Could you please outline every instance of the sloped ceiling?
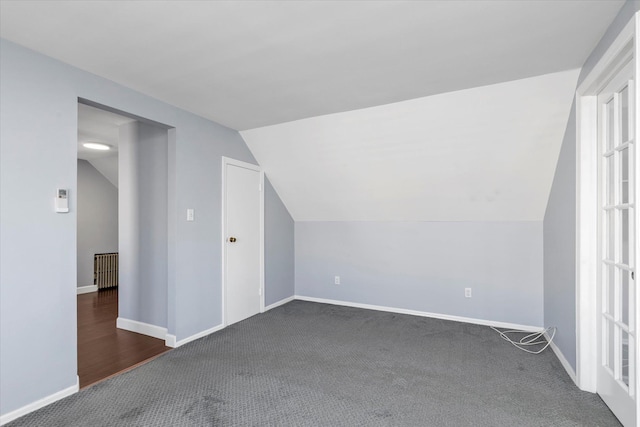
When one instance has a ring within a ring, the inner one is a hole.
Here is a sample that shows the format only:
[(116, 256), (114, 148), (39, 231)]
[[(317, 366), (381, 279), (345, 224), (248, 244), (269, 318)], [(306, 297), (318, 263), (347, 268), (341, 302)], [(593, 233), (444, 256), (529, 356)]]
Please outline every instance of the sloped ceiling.
[(385, 221), (390, 220), (435, 221), (541, 221), (543, 217), (556, 163), (572, 102), (579, 70), (573, 70), (422, 98), (382, 106), (306, 119), (240, 132), (296, 221)]
[[(119, 137), (119, 127), (124, 124), (135, 121), (134, 119), (79, 103), (78, 106), (78, 158), (86, 160), (117, 156)], [(108, 151), (98, 151), (86, 148), (82, 145), (88, 142), (95, 142), (105, 144), (112, 148)]]
[(323, 1), (21, 1), (0, 0), (0, 36), (235, 129), (243, 130), (326, 114), (352, 110), (582, 67), (586, 58), (624, 3), (620, 0), (543, 1), (539, 0)]
[[(118, 160), (119, 126), (136, 120), (130, 118), (83, 104), (78, 103), (78, 158), (89, 161), (95, 168), (118, 189)], [(82, 145), (87, 142), (96, 142), (108, 145), (112, 148), (108, 151), (99, 151), (88, 149)]]
[(295, 220), (542, 220), (578, 72), (587, 57), (623, 5), (623, 0), (555, 1), (523, 0), (395, 1), (0, 1), (0, 36), (235, 129), (241, 132)]

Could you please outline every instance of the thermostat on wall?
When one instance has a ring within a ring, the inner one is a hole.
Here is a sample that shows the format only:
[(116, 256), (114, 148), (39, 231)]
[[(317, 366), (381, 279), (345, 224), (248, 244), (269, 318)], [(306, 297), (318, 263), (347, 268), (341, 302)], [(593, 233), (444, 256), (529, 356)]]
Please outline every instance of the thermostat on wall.
[(55, 211), (59, 213), (65, 213), (69, 212), (68, 201), (68, 189), (56, 189), (55, 207)]

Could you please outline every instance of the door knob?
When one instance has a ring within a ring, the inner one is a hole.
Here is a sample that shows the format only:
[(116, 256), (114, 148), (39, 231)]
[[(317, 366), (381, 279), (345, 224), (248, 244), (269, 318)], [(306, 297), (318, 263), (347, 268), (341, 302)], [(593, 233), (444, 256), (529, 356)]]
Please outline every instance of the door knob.
[(236, 242), (236, 238), (234, 237), (230, 237), (229, 240), (229, 242), (233, 243)]

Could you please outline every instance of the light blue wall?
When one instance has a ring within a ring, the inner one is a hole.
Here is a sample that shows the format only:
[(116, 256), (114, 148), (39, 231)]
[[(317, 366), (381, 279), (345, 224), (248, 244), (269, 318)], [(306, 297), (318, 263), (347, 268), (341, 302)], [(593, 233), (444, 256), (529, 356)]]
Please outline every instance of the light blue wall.
[(548, 203), (544, 221), (544, 319), (546, 327), (556, 327), (555, 343), (575, 370), (576, 350), (576, 341), (575, 270), (576, 266), (575, 253), (576, 223), (575, 219), (576, 211), (575, 197), (576, 193), (576, 158), (575, 154), (576, 132), (576, 109), (574, 101), (569, 118)]
[[(175, 329), (176, 336), (181, 339), (220, 324), (222, 320), (221, 300), (222, 296), (221, 281), (221, 156), (257, 164), (238, 132), (221, 126), (208, 120), (181, 111), (178, 115), (180, 126), (176, 126), (176, 209), (175, 280), (175, 308), (177, 323)], [(195, 212), (195, 222), (186, 222), (186, 208), (193, 208)]]
[(132, 122), (121, 126), (119, 134), (119, 220), (119, 307), (118, 317), (142, 322), (161, 327), (167, 327), (168, 257), (168, 129), (139, 122)]
[[(297, 295), (406, 309), (540, 327), (543, 323), (542, 290), (542, 222), (296, 222), (295, 227), (295, 278)], [(464, 297), (464, 287), (472, 287), (473, 296), (469, 299)], [(341, 285), (334, 285), (334, 276), (341, 276)]]
[[(76, 299), (77, 129), (77, 100), (69, 86), (69, 77), (64, 77), (66, 67), (2, 41), (0, 45), (0, 377), (0, 414), (5, 413), (76, 384)], [(54, 213), (55, 187), (69, 188), (70, 212), (65, 214)]]
[(77, 219), (77, 286), (88, 286), (94, 284), (93, 270), (94, 266), (94, 254), (99, 253), (118, 252), (118, 189), (109, 181), (91, 164), (85, 160), (78, 160)]
[[(1, 39), (0, 47), (0, 311), (0, 414), (7, 413), (76, 384), (76, 295), (77, 107), (78, 97), (176, 128), (169, 131), (168, 174), (168, 254), (167, 324), (170, 332), (181, 339), (221, 324), (221, 155), (256, 164), (238, 132), (9, 42)], [(70, 214), (56, 214), (52, 209), (56, 186), (70, 189)], [(196, 222), (186, 222), (186, 208), (195, 208)]]
[[(575, 274), (576, 266), (576, 145), (576, 110), (574, 102), (565, 133), (544, 220), (544, 323), (546, 327), (554, 326), (558, 328), (555, 338), (556, 344), (572, 367), (576, 369), (576, 278)], [(597, 63), (620, 32), (640, 7), (640, 1), (627, 1), (597, 46), (585, 62), (578, 81), (578, 85), (582, 82)]]
[(294, 262), (295, 257), (294, 244), (294, 222), (286, 208), (278, 196), (268, 179), (265, 176), (265, 281), (265, 305), (267, 306), (294, 295), (295, 291)]

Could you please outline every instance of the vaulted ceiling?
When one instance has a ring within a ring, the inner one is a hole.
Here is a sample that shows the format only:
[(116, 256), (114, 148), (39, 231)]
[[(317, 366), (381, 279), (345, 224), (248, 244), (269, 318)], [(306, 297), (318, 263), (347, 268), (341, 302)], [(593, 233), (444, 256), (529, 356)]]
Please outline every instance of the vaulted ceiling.
[[(119, 128), (121, 125), (135, 121), (134, 119), (79, 103), (78, 106), (78, 158), (88, 160), (117, 156), (119, 137)], [(82, 145), (88, 142), (95, 142), (108, 145), (112, 148), (108, 151), (97, 151), (86, 148)]]
[(0, 1), (0, 36), (156, 98), (238, 130), (296, 220), (542, 220), (580, 68), (624, 3), (620, 0), (550, 1), (529, 0), (389, 1), (25, 1)]
[[(109, 181), (118, 189), (118, 165), (119, 127), (124, 124), (135, 121), (134, 119), (93, 107), (80, 103), (78, 105), (78, 135), (77, 139), (78, 147), (78, 159), (86, 160)], [(103, 144), (110, 146), (110, 151), (93, 150), (82, 146), (88, 142), (93, 142)]]
[(296, 221), (382, 221), (397, 220), (430, 221), (542, 220), (578, 77), (578, 69), (476, 88), (359, 110), (301, 120), (240, 132), (266, 173)]
[(619, 0), (549, 1), (534, 0), (332, 1), (23, 1), (0, 1), (0, 36), (235, 129), (243, 130), (305, 118), (374, 106), (580, 67), (624, 2)]

